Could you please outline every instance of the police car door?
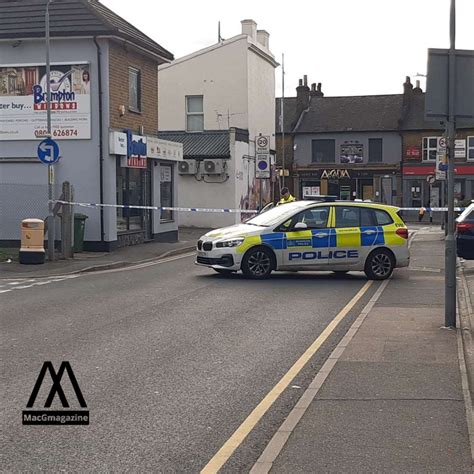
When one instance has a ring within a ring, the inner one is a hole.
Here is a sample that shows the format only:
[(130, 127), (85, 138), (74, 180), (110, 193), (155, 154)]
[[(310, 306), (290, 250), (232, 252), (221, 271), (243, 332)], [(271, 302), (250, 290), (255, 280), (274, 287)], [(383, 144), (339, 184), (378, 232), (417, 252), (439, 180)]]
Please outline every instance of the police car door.
[(360, 207), (348, 205), (338, 205), (334, 207), (334, 223), (336, 235), (335, 246), (330, 248), (330, 264), (336, 271), (338, 267), (346, 267), (356, 266), (360, 263), (362, 258), (361, 251)]
[[(317, 269), (328, 264), (328, 252), (330, 244), (330, 238), (331, 231), (328, 227), (330, 208), (329, 206), (322, 206), (304, 210), (293, 217), (289, 230), (285, 233), (283, 249), (283, 265), (294, 267), (309, 267)], [(296, 223), (301, 223), (307, 227), (304, 229), (295, 229)]]

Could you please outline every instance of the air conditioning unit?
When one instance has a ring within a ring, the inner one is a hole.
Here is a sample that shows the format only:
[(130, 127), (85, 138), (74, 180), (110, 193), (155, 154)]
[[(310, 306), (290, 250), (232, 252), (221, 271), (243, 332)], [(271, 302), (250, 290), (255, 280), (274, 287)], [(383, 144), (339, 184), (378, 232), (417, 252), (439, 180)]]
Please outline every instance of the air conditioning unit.
[(204, 160), (201, 168), (201, 172), (204, 174), (211, 175), (219, 175), (224, 173), (224, 161), (221, 159), (215, 159), (211, 160)]
[(178, 163), (178, 173), (181, 175), (193, 175), (197, 173), (197, 164), (196, 160), (186, 160), (186, 159)]

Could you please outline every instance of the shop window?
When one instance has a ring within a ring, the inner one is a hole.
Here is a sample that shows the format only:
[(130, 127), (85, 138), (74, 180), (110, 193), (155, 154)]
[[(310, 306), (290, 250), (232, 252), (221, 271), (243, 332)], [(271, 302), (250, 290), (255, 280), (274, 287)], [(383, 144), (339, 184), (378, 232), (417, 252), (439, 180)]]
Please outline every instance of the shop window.
[[(160, 199), (161, 207), (173, 207), (173, 165), (160, 165)], [(161, 221), (169, 221), (173, 220), (173, 212), (170, 210), (163, 210), (162, 208), (160, 217)]]
[(470, 161), (474, 161), (474, 136), (468, 136), (467, 139), (467, 159)]
[(141, 72), (137, 69), (129, 66), (129, 110), (136, 112), (141, 112)]
[(383, 142), (381, 138), (378, 138), (374, 139), (369, 139), (369, 154), (368, 161), (371, 162), (382, 162), (383, 160), (383, 152), (382, 154), (383, 146)]
[(436, 161), (437, 149), (438, 137), (424, 137), (423, 140), (423, 161)]
[[(116, 184), (117, 200), (117, 204), (122, 205), (131, 205), (144, 206), (143, 193), (143, 169), (138, 169), (121, 167), (118, 159), (117, 168), (117, 180)], [(124, 232), (138, 230), (142, 230), (144, 226), (143, 217), (143, 211), (140, 209), (117, 208), (117, 232)]]
[(203, 101), (203, 96), (186, 96), (186, 130), (189, 132), (199, 132), (204, 130), (204, 124)]
[(335, 140), (331, 139), (317, 139), (312, 141), (312, 163), (335, 163)]

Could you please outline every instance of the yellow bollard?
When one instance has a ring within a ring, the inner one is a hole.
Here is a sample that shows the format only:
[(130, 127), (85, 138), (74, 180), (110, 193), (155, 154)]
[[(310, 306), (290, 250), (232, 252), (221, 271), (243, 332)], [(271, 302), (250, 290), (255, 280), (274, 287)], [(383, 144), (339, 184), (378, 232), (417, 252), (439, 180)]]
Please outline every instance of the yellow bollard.
[(31, 218), (29, 219), (23, 219), (21, 226), (21, 247), (19, 253), (19, 262), (22, 264), (43, 264), (45, 260), (44, 237), (44, 220)]

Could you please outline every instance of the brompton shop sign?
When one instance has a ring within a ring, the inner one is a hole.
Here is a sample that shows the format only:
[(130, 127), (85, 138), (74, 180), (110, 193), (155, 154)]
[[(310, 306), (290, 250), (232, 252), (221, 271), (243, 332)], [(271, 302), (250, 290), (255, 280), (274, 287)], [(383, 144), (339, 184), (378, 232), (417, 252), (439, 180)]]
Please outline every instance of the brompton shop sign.
[[(47, 106), (46, 87), (46, 67), (42, 65), (1, 65), (0, 70), (0, 140), (32, 140), (44, 138), (47, 134), (47, 123), (46, 110)], [(52, 64), (51, 69), (51, 103), (52, 137), (59, 139), (91, 139), (90, 65), (86, 63), (75, 63), (73, 64)]]

